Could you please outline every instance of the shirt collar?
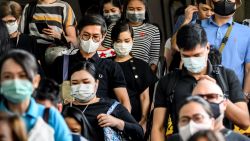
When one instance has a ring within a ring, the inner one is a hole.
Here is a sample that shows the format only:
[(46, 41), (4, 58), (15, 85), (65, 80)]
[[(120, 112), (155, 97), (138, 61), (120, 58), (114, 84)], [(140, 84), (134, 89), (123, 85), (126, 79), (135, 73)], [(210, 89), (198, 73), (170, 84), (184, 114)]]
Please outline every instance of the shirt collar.
[[(214, 20), (214, 16), (211, 16), (208, 20), (209, 24), (212, 24), (218, 26), (216, 22)], [(229, 27), (232, 23), (233, 25), (233, 18), (232, 17), (223, 25), (227, 24)]]
[(83, 61), (87, 61), (88, 60), (92, 62), (97, 63), (99, 62), (101, 58), (99, 57), (97, 52), (90, 58), (88, 59), (84, 58), (81, 53), (80, 50), (79, 50), (77, 54), (77, 55), (80, 59), (81, 57)]
[[(33, 98), (30, 98), (30, 102), (28, 107), (27, 112), (26, 112), (22, 115), (25, 116), (27, 115), (35, 118), (39, 116), (38, 110), (39, 111), (38, 105)], [(12, 114), (14, 113), (10, 111), (6, 106), (5, 102), (3, 100), (0, 104), (0, 107), (1, 111), (6, 112)]]

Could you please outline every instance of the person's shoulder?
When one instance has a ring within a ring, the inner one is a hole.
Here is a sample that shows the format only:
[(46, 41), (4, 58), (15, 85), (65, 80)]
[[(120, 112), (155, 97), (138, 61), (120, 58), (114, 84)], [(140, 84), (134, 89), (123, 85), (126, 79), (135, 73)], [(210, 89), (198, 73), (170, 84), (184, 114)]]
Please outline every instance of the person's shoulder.
[(145, 23), (145, 27), (151, 30), (159, 30), (159, 27), (155, 24), (149, 23)]
[[(238, 34), (243, 34), (243, 35), (247, 34), (250, 35), (250, 28), (248, 26), (241, 24), (240, 24), (236, 22), (234, 22), (233, 29), (235, 26), (235, 29), (240, 33)], [(242, 32), (241, 33), (241, 31), (242, 31)]]
[(250, 138), (249, 138), (244, 135), (237, 133), (233, 131), (230, 132), (232, 133), (228, 136), (231, 138), (231, 137), (239, 141), (250, 141)]

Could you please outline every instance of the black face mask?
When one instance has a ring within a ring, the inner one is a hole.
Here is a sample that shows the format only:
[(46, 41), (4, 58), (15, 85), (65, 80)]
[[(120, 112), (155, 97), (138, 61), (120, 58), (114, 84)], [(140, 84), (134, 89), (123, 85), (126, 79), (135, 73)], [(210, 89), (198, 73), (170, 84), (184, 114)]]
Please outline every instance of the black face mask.
[(236, 3), (234, 2), (229, 2), (226, 0), (221, 0), (217, 2), (213, 2), (214, 6), (214, 12), (219, 15), (223, 16), (227, 16), (233, 14), (236, 10)]
[(209, 102), (211, 108), (215, 119), (217, 119), (221, 114), (220, 109), (220, 105), (219, 107), (220, 103), (219, 104), (217, 103)]

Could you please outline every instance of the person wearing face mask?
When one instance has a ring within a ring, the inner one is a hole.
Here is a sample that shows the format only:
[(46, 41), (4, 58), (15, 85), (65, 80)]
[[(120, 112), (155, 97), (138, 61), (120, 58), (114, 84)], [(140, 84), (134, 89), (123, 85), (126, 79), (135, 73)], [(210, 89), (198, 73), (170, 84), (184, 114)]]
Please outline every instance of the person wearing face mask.
[[(199, 96), (203, 98), (207, 101), (208, 101), (211, 107), (215, 120), (215, 124), (214, 131), (220, 131), (223, 135), (225, 137), (226, 141), (250, 141), (250, 139), (245, 136), (235, 132), (231, 130), (226, 128), (223, 124), (223, 119), (225, 115), (225, 112), (229, 105), (230, 108), (230, 100), (227, 99), (223, 93), (220, 87), (215, 82), (205, 79), (202, 80), (198, 81), (198, 82), (194, 89), (192, 93), (192, 95)], [(238, 116), (236, 115), (235, 115), (233, 116)]]
[[(147, 4), (146, 0), (128, 0), (126, 4), (124, 5), (123, 9), (124, 12), (122, 20), (126, 20), (133, 29), (134, 31), (134, 39), (132, 51), (134, 57), (138, 58), (146, 62), (151, 68), (153, 72), (156, 72), (158, 59), (159, 59), (160, 43), (160, 33), (159, 28), (149, 23), (148, 20), (149, 20), (147, 10)], [(112, 45), (111, 34), (108, 33), (104, 40), (103, 45), (105, 47), (112, 47)]]
[(5, 23), (8, 30), (9, 35), (11, 39), (12, 40), (10, 40), (14, 47), (14, 48), (23, 49), (33, 54), (34, 55), (36, 55), (36, 47), (37, 43), (35, 38), (31, 36), (24, 34), (20, 33), (18, 30), (19, 25), (22, 12), (22, 7), (17, 2), (13, 1), (5, 1), (0, 3), (0, 19)]
[(200, 97), (196, 96), (190, 96), (185, 99), (184, 100), (180, 107), (179, 113), (178, 124), (179, 133), (174, 135), (167, 139), (169, 141), (188, 141), (189, 138), (197, 132), (203, 130), (213, 130), (214, 128), (214, 120), (213, 113), (209, 104), (209, 103)]
[(21, 50), (11, 50), (3, 56), (0, 61), (0, 92), (1, 90), (0, 111), (10, 113), (14, 113), (22, 117), (24, 121), (26, 126), (26, 130), (29, 136), (29, 140), (34, 140), (39, 141), (41, 140), (46, 141), (50, 141), (54, 140), (59, 141), (71, 141), (72, 139), (68, 128), (65, 122), (60, 114), (55, 108), (51, 107), (49, 110), (49, 116), (46, 124), (42, 117), (44, 116), (45, 107), (41, 105), (36, 103), (34, 99), (31, 96), (34, 91), (38, 86), (41, 77), (37, 73), (37, 66), (35, 58), (29, 53), (25, 51)]
[(104, 0), (102, 6), (103, 4), (103, 15), (107, 24), (108, 27), (110, 24), (114, 24), (119, 20), (120, 20), (122, 13), (122, 1), (120, 0)]
[(97, 96), (101, 97), (110, 98), (115, 98), (123, 104), (130, 112), (131, 108), (128, 95), (126, 88), (126, 84), (122, 70), (119, 65), (111, 60), (107, 59), (103, 59), (98, 56), (97, 49), (101, 46), (101, 42), (102, 42), (106, 34), (107, 27), (105, 21), (101, 15), (86, 15), (78, 25), (79, 33), (79, 50), (73, 55), (68, 56), (68, 63), (66, 66), (64, 61), (65, 56), (58, 57), (55, 61), (51, 66), (51, 72), (53, 72), (50, 77), (57, 81), (60, 85), (63, 80), (67, 79), (68, 74), (66, 72), (66, 77), (62, 78), (65, 76), (64, 70), (69, 70), (76, 64), (80, 62), (88, 60), (93, 63), (98, 70), (99, 74), (99, 81), (100, 81), (97, 93)]
[(136, 120), (138, 121), (143, 128), (145, 133), (146, 129), (147, 115), (148, 115), (150, 104), (149, 91), (149, 87), (153, 85), (157, 80), (157, 78), (153, 73), (147, 63), (139, 59), (135, 58), (130, 54), (133, 44), (133, 30), (130, 25), (126, 22), (120, 22), (122, 23), (117, 23), (113, 28), (111, 36), (111, 38), (113, 42), (114, 49), (116, 52), (116, 58), (113, 60), (115, 61), (120, 65), (125, 75), (125, 79), (127, 83), (127, 88), (130, 100), (131, 106), (132, 108), (131, 113)]
[(239, 79), (243, 89), (246, 98), (249, 98), (250, 89), (249, 85), (250, 85), (250, 42), (249, 43), (250, 37), (250, 31), (249, 27), (239, 24), (233, 21), (233, 17), (235, 12), (241, 5), (241, 0), (212, 0), (212, 5), (215, 14), (209, 19), (202, 21), (201, 25), (205, 30), (207, 34), (208, 40), (215, 48), (219, 49), (222, 54), (222, 65), (235, 71), (235, 72)]
[[(65, 105), (66, 108), (70, 106), (74, 107), (78, 109), (85, 115), (87, 120), (92, 128), (92, 134), (86, 139), (93, 140), (104, 141), (104, 128), (106, 127), (110, 127), (123, 134), (125, 137), (135, 141), (142, 140), (143, 136), (143, 131), (141, 127), (127, 110), (127, 109), (120, 104), (117, 105), (109, 115), (107, 112), (111, 106), (115, 103), (115, 100), (102, 98), (97, 97), (96, 93), (99, 85), (98, 74), (94, 64), (88, 61), (84, 61), (77, 64), (71, 69), (70, 74), (71, 95), (76, 99), (70, 104)], [(85, 128), (82, 130), (89, 130), (89, 128)]]
[[(203, 28), (198, 25), (185, 25), (178, 31), (177, 36), (177, 44), (180, 49), (181, 58), (184, 64), (182, 70), (177, 70), (164, 76), (159, 82), (157, 87), (155, 99), (155, 106), (153, 120), (153, 125), (151, 135), (154, 140), (163, 140), (166, 126), (164, 122), (169, 117), (165, 115), (170, 115), (172, 120), (174, 133), (178, 132), (177, 129), (178, 110), (182, 101), (186, 97), (190, 96), (191, 93), (198, 80), (205, 78), (214, 80), (218, 81), (214, 74), (213, 67), (208, 59), (208, 55), (210, 47), (207, 40), (206, 33)], [(247, 127), (249, 124), (249, 114), (242, 90), (241, 86), (237, 77), (233, 71), (222, 66), (221, 65), (221, 69), (224, 72), (222, 76), (220, 76), (227, 80), (228, 94), (230, 98), (226, 112), (226, 117), (230, 120), (225, 126), (232, 129), (232, 122), (238, 126)]]

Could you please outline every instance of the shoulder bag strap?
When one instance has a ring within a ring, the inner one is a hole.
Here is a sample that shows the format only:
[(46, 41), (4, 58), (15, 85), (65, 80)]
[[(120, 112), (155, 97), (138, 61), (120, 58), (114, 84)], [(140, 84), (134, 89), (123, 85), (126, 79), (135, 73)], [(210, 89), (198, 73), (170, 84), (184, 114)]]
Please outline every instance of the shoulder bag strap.
[(108, 108), (107, 114), (110, 115), (119, 103), (120, 102), (115, 101), (109, 109)]
[(232, 23), (228, 28), (226, 33), (223, 39), (222, 40), (221, 47), (220, 45), (219, 52), (222, 53), (223, 49), (224, 49), (229, 37), (233, 27), (234, 23), (233, 21)]
[(68, 75), (69, 63), (69, 55), (63, 55), (63, 81), (68, 79)]

